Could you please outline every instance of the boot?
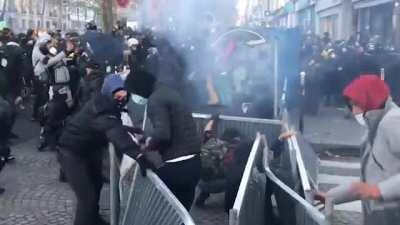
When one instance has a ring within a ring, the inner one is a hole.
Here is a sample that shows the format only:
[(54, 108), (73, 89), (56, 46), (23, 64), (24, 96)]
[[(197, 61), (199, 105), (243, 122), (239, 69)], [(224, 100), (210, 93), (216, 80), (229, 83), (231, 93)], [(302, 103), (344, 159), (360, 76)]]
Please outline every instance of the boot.
[(65, 174), (61, 168), (59, 171), (59, 181), (62, 183), (66, 183), (67, 181), (67, 179)]
[(5, 189), (0, 187), (0, 195), (4, 193), (5, 191)]

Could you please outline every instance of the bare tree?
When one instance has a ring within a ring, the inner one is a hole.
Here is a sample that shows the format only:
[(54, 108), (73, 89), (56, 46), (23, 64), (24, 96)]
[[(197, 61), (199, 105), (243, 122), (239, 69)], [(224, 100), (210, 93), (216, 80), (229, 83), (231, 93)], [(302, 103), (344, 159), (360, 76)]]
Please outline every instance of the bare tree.
[(7, 0), (3, 0), (2, 10), (0, 16), (0, 20), (3, 21), (5, 20), (5, 15), (7, 3)]
[(103, 18), (103, 27), (105, 32), (111, 32), (113, 27), (114, 21), (114, 0), (99, 0), (97, 1), (101, 1), (101, 5)]

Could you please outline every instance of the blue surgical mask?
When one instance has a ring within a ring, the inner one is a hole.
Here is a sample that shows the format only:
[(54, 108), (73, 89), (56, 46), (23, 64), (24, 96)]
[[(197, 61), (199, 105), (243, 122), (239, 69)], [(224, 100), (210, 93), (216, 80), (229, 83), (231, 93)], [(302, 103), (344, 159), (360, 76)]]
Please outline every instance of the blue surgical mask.
[(144, 98), (141, 96), (133, 94), (131, 94), (131, 98), (133, 102), (139, 105), (146, 105), (148, 101), (148, 99)]

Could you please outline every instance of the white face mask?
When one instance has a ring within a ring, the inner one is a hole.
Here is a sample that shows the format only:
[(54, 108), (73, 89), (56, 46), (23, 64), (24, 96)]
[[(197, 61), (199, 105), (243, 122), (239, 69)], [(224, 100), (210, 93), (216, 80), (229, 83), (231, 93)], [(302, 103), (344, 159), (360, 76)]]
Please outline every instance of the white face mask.
[(57, 49), (55, 47), (51, 47), (49, 50), (49, 53), (53, 55), (56, 55), (57, 53)]
[(362, 126), (367, 127), (367, 124), (365, 119), (363, 115), (364, 114), (357, 114), (354, 116), (358, 123)]
[(131, 98), (133, 102), (139, 105), (146, 105), (148, 101), (147, 99), (140, 96), (139, 95), (131, 94)]

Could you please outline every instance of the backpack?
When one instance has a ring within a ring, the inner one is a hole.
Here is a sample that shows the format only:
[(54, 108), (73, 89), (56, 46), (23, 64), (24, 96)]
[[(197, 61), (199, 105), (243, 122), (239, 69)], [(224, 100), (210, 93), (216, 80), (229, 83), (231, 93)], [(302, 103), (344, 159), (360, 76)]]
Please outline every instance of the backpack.
[(50, 82), (51, 85), (68, 84), (70, 80), (70, 74), (68, 68), (62, 63), (60, 63), (53, 67), (53, 73), (51, 77)]
[(226, 145), (220, 140), (216, 138), (211, 138), (202, 146), (200, 155), (202, 167), (201, 171), (203, 181), (207, 181), (219, 178), (224, 176), (223, 159), (227, 149)]

